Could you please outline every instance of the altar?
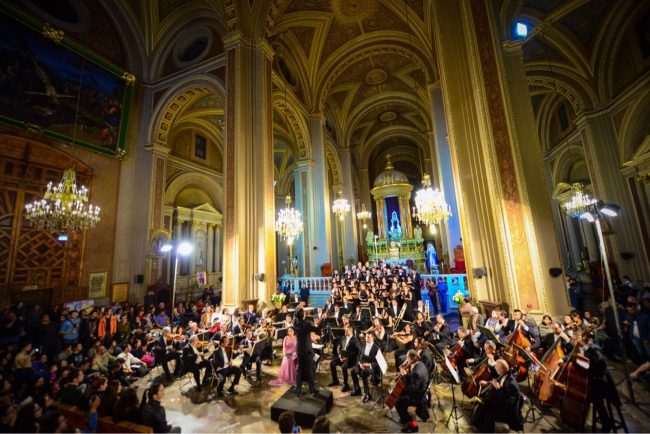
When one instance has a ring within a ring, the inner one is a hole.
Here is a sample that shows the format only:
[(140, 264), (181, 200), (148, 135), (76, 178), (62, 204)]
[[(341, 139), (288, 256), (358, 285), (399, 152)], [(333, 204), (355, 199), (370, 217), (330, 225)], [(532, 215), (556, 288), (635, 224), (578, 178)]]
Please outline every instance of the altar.
[(410, 199), (413, 188), (405, 174), (395, 168), (390, 160), (390, 155), (386, 155), (387, 161), (385, 169), (375, 179), (371, 193), (375, 201), (376, 211), (377, 235), (368, 230), (366, 237), (366, 246), (368, 257), (371, 261), (376, 260), (384, 260), (388, 262), (408, 265), (422, 272), (426, 271), (426, 250), (421, 228), (413, 226), (410, 205)]

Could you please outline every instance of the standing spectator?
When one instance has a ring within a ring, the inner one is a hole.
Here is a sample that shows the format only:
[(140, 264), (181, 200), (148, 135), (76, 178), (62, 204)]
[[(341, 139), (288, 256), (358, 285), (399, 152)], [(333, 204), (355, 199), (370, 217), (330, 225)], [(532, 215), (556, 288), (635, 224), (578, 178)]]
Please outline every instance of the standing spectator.
[(58, 327), (50, 319), (50, 315), (46, 313), (41, 316), (41, 318), (37, 328), (37, 347), (42, 348), (42, 352), (48, 356), (48, 360), (54, 361), (57, 354), (59, 346), (58, 345), (59, 340), (58, 331)]
[(438, 298), (440, 305), (440, 312), (444, 314), (448, 311), (447, 297), (448, 287), (443, 278), (439, 278), (436, 286), (436, 290)]
[(78, 312), (73, 310), (66, 316), (60, 327), (60, 333), (62, 337), (64, 344), (68, 344), (73, 345), (79, 340), (79, 325)]
[(109, 345), (111, 341), (117, 333), (117, 321), (111, 310), (107, 309), (104, 314), (100, 318), (98, 324), (97, 333), (98, 339), (104, 343), (105, 345)]

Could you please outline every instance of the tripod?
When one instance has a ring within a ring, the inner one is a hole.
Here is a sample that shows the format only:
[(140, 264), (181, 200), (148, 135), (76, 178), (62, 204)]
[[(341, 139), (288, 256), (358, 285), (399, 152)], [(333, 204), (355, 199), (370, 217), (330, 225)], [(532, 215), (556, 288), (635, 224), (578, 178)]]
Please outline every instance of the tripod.
[(455, 396), (455, 387), (456, 383), (452, 380), (450, 383), (452, 392), (452, 402), (453, 404), (445, 426), (448, 426), (450, 421), (453, 418), (455, 430), (457, 434), (459, 431), (458, 422), (461, 418), (466, 417), (462, 410), (457, 403)]

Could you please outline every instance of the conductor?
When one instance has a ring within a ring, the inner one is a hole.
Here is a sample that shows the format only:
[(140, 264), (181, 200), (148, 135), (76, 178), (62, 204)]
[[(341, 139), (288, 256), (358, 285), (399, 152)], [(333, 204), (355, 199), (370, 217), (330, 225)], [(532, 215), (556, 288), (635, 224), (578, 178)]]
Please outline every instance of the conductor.
[(296, 335), (296, 352), (298, 360), (297, 371), (297, 375), (295, 388), (297, 397), (302, 395), (302, 384), (305, 379), (309, 386), (310, 393), (315, 394), (317, 391), (314, 378), (314, 352), (312, 347), (311, 332), (319, 333), (319, 330), (315, 327), (311, 321), (305, 319), (305, 311), (300, 307), (295, 310), (295, 322), (294, 327)]

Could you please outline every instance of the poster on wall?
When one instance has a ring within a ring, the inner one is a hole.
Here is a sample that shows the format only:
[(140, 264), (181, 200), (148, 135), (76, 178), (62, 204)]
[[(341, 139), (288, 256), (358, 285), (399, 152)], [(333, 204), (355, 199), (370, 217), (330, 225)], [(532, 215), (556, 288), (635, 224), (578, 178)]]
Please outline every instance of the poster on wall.
[(119, 157), (126, 156), (125, 135), (134, 77), (107, 62), (70, 40), (62, 33), (13, 8), (6, 2), (1, 2), (0, 10), (0, 122), (95, 151)]
[(128, 301), (128, 294), (129, 282), (123, 282), (121, 283), (113, 283), (112, 288), (112, 303), (120, 303)]
[(107, 276), (107, 272), (94, 272), (89, 274), (89, 293), (88, 297), (91, 299), (106, 297)]

